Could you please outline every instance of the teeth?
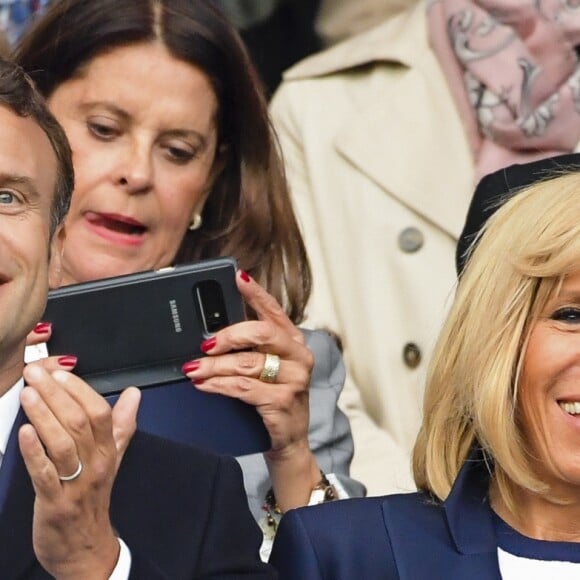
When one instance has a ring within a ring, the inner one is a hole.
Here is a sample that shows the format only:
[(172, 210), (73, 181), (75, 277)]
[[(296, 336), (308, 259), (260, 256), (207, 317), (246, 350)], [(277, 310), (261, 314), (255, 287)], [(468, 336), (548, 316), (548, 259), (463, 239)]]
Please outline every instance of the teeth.
[(577, 415), (580, 414), (580, 402), (564, 402), (563, 401), (559, 402), (559, 404), (562, 409), (569, 414), (573, 415)]

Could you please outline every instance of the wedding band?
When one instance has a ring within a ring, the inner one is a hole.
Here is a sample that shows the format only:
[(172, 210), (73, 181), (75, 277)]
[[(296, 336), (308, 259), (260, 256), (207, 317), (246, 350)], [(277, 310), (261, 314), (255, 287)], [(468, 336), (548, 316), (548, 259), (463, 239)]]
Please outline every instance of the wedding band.
[(263, 369), (260, 374), (259, 379), (264, 382), (271, 383), (275, 383), (277, 379), (279, 373), (280, 367), (280, 357), (274, 354), (266, 353), (265, 363)]
[(77, 466), (77, 468), (73, 474), (66, 476), (58, 476), (61, 481), (71, 481), (79, 477), (83, 469), (83, 467), (82, 463), (79, 458), (78, 468)]

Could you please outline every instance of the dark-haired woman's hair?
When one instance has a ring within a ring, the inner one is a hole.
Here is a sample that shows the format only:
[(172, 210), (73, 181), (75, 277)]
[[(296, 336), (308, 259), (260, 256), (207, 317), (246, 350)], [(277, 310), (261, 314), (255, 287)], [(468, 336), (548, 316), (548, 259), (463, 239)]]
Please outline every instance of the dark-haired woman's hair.
[(291, 204), (280, 154), (267, 112), (267, 106), (257, 74), (236, 31), (221, 13), (205, 0), (57, 0), (22, 39), (16, 51), (16, 59), (33, 79), (41, 93), (47, 98), (62, 83), (82, 73), (82, 68), (94, 58), (117, 47), (144, 42), (161, 42), (174, 57), (200, 68), (210, 79), (219, 103), (217, 123), (219, 144), (223, 157), (224, 168), (216, 179), (203, 211), (203, 226), (186, 234), (174, 262), (179, 263), (210, 257), (231, 256), (283, 304), (290, 318), (296, 323), (302, 320), (311, 287), (311, 275), (304, 245)]

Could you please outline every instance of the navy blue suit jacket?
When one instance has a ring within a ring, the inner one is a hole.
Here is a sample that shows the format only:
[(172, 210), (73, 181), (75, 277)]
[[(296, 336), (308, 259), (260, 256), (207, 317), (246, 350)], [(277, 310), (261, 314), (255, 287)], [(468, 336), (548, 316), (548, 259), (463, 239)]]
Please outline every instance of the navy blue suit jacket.
[[(127, 450), (114, 485), (110, 512), (113, 525), (130, 549), (132, 557), (131, 580), (190, 580), (195, 578), (230, 579), (239, 578), (265, 579), (277, 577), (270, 567), (260, 562), (258, 553), (262, 535), (248, 509), (240, 469), (235, 460), (203, 452), (137, 431)], [(0, 472), (0, 577), (4, 580), (47, 580), (51, 578), (40, 566), (34, 555), (32, 544), (32, 525), (34, 492), (17, 445), (14, 428)]]
[(484, 464), (479, 454), (463, 467), (448, 498), (443, 504), (437, 503), (424, 494), (418, 493), (339, 501), (291, 511), (284, 516), (277, 534), (270, 562), (278, 569), (281, 580), (481, 580), (501, 580), (497, 554), (497, 544), (492, 521), (492, 514), (487, 500), (489, 477)]

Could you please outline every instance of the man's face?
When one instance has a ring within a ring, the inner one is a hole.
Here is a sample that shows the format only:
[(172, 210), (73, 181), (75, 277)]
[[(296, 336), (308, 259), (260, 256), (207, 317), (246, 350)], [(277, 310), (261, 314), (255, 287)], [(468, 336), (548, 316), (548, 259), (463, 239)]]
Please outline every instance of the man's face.
[(55, 234), (49, 263), (49, 235), (50, 213), (57, 176), (57, 160), (48, 138), (39, 126), (30, 118), (19, 117), (4, 106), (0, 106), (0, 395), (18, 379), (22, 370), (23, 350), (27, 334), (37, 323), (43, 312), (46, 300), (50, 275), (52, 284), (56, 285), (59, 270), (61, 235), (60, 230)]

